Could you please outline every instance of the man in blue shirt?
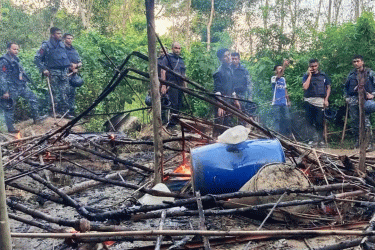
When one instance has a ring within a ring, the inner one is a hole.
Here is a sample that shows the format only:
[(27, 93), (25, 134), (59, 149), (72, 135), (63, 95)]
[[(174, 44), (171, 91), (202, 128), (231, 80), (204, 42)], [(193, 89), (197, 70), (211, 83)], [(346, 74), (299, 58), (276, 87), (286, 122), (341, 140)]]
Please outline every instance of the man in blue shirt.
[(311, 59), (309, 62), (309, 67), (307, 73), (303, 77), (302, 81), (303, 85), (305, 106), (306, 118), (309, 123), (316, 128), (317, 134), (314, 138), (314, 141), (317, 143), (324, 144), (323, 140), (324, 116), (324, 108), (329, 107), (329, 98), (331, 90), (331, 82), (327, 75), (319, 70), (319, 61), (316, 59)]
[(285, 68), (289, 65), (289, 61), (285, 60), (283, 65), (276, 65), (274, 68), (275, 75), (271, 79), (273, 94), (272, 104), (274, 115), (274, 126), (276, 131), (286, 136), (287, 136), (291, 133), (290, 126), (289, 109), (288, 107), (290, 104), (288, 93), (286, 87), (286, 81), (283, 76)]

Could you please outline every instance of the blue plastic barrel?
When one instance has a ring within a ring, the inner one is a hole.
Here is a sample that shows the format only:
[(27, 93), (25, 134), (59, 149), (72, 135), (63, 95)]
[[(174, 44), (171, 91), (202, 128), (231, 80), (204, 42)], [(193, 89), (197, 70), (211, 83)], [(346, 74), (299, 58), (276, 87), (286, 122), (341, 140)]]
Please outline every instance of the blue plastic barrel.
[(197, 148), (191, 151), (192, 169), (192, 177), (194, 190), (199, 190), (202, 195), (209, 194), (218, 194), (234, 192), (238, 191), (246, 182), (252, 178), (263, 165), (276, 162), (285, 163), (285, 156), (279, 141), (272, 139), (260, 139), (258, 140), (248, 140), (244, 142), (232, 145), (227, 144), (217, 143)]

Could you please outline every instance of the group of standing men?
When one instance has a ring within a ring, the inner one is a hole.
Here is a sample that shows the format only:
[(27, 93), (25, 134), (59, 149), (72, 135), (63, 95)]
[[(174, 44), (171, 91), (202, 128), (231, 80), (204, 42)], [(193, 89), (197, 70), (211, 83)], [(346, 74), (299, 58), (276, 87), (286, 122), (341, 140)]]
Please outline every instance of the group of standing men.
[[(310, 126), (315, 127), (316, 133), (312, 139), (312, 143), (322, 146), (324, 145), (323, 134), (325, 117), (330, 116), (329, 112), (329, 99), (331, 91), (331, 81), (327, 74), (318, 69), (320, 65), (318, 59), (310, 59), (307, 72), (302, 76), (302, 87), (304, 91), (304, 98), (306, 119)], [(254, 115), (244, 106), (252, 100), (253, 90), (253, 86), (249, 73), (239, 62), (240, 57), (238, 53), (230, 53), (228, 49), (221, 49), (217, 51), (217, 56), (221, 64), (213, 76), (214, 80), (214, 91), (218, 96), (236, 97), (246, 102), (236, 101), (233, 102), (237, 107), (249, 115)], [(358, 92), (359, 84), (359, 74), (364, 75), (364, 88), (365, 92), (364, 101), (365, 123), (366, 132), (367, 136), (372, 136), (370, 119), (370, 114), (375, 112), (375, 72), (365, 66), (364, 60), (361, 55), (355, 55), (352, 61), (354, 69), (349, 74), (346, 81), (344, 91), (352, 124), (351, 124), (356, 143), (355, 147), (359, 146), (358, 138), (359, 134), (359, 96)], [(274, 70), (274, 76), (271, 77), (271, 86), (273, 93), (271, 105), (273, 109), (272, 118), (275, 130), (280, 133), (287, 136), (291, 136), (291, 121), (289, 113), (290, 102), (285, 78), (283, 76), (285, 69), (290, 63), (286, 59), (282, 65), (275, 65)], [(226, 115), (223, 109), (217, 108), (215, 114), (216, 122), (225, 125), (230, 125), (230, 116)]]
[[(41, 47), (37, 52), (34, 61), (42, 74), (46, 77), (51, 89), (50, 98), (50, 103), (54, 103), (54, 115), (58, 117), (73, 118), (75, 106), (75, 88), (80, 86), (84, 83), (77, 73), (82, 64), (78, 53), (72, 45), (73, 37), (71, 34), (62, 34), (61, 30), (53, 26), (50, 30), (50, 39), (42, 43)], [(41, 116), (38, 98), (36, 96), (26, 84), (32, 81), (25, 72), (17, 56), (19, 51), (19, 45), (15, 43), (11, 42), (7, 44), (7, 53), (0, 58), (0, 88), (1, 92), (0, 101), (0, 106), (4, 111), (6, 125), (9, 133), (18, 133), (19, 131), (14, 126), (14, 115), (15, 105), (18, 98), (20, 96), (27, 100), (30, 106), (30, 113), (36, 124), (41, 121), (47, 116)]]
[[(221, 64), (213, 75), (214, 83), (214, 92), (217, 97), (220, 98), (224, 96), (233, 97), (233, 104), (249, 116), (253, 115), (254, 108), (252, 103), (253, 87), (252, 81), (249, 73), (245, 67), (240, 62), (240, 55), (236, 52), (232, 53), (226, 48), (217, 51), (217, 56)], [(227, 114), (225, 110), (219, 108), (215, 110), (215, 123), (222, 124), (222, 125), (231, 126), (232, 117)], [(220, 129), (215, 130), (215, 134), (223, 131)]]
[[(313, 142), (319, 145), (324, 145), (323, 135), (324, 121), (325, 117), (331, 115), (326, 113), (329, 107), (329, 99), (331, 91), (331, 82), (329, 77), (319, 69), (319, 61), (311, 58), (307, 72), (302, 76), (302, 86), (304, 91), (305, 113), (307, 122), (316, 129), (317, 133), (313, 139)], [(349, 111), (353, 133), (356, 140), (355, 147), (359, 147), (359, 95), (358, 91), (359, 89), (360, 75), (364, 77), (363, 81), (364, 95), (364, 100), (365, 123), (366, 135), (372, 138), (370, 118), (370, 114), (375, 112), (375, 103), (374, 99), (375, 93), (375, 72), (365, 66), (364, 58), (360, 55), (355, 55), (352, 60), (354, 69), (348, 75), (344, 88), (344, 92)], [(290, 131), (290, 124), (287, 107), (290, 103), (286, 88), (286, 81), (282, 76), (286, 66), (289, 64), (286, 60), (283, 65), (275, 65), (275, 75), (270, 79), (274, 90), (273, 105), (280, 105), (286, 109), (285, 111), (279, 111), (277, 123), (280, 124), (276, 127), (279, 132), (287, 136)], [(275, 104), (277, 99), (279, 103)], [(279, 115), (282, 113), (287, 115)]]

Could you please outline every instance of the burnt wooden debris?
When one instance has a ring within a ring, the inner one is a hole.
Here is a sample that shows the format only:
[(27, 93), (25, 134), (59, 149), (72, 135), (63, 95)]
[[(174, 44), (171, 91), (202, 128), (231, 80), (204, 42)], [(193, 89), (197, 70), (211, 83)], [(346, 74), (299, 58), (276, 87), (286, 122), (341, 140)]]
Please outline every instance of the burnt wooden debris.
[[(328, 235), (350, 235), (351, 239), (343, 238), (341, 242), (333, 242), (324, 246), (320, 245), (320, 249), (343, 249), (356, 246), (371, 247), (374, 240), (375, 180), (371, 171), (375, 164), (375, 157), (368, 155), (340, 155), (332, 154), (286, 138), (263, 126), (223, 99), (219, 99), (198, 84), (165, 68), (169, 72), (182, 78), (193, 87), (187, 88), (167, 82), (163, 83), (225, 110), (252, 128), (248, 139), (276, 138), (280, 141), (288, 162), (303, 172), (311, 186), (303, 188), (283, 188), (209, 195), (201, 195), (192, 191), (191, 173), (175, 173), (176, 168), (183, 164), (190, 166), (190, 149), (213, 143), (212, 130), (217, 125), (204, 119), (185, 115), (178, 115), (182, 131), (177, 137), (162, 133), (163, 163), (163, 181), (172, 191), (154, 189), (154, 141), (151, 133), (135, 138), (121, 132), (99, 133), (74, 133), (74, 127), (86, 116), (127, 77), (134, 78), (136, 74), (144, 80), (148, 80), (149, 74), (136, 69), (126, 68), (127, 64), (134, 56), (147, 61), (148, 57), (134, 51), (115, 72), (114, 76), (94, 103), (74, 119), (43, 134), (12, 140), (5, 139), (1, 142), (7, 199), (8, 215), (13, 225), (17, 222), (21, 232), (12, 227), (12, 241), (24, 238), (58, 238), (56, 246), (50, 241), (49, 249), (93, 249), (99, 244), (110, 250), (112, 245), (121, 245), (123, 249), (182, 249), (199, 248), (210, 249), (215, 246), (242, 243), (248, 250), (252, 244), (281, 239), (294, 239), (305, 240)], [(272, 197), (275, 201), (232, 208), (226, 206), (232, 199), (248, 197)], [(167, 201), (157, 204), (142, 203), (147, 197), (151, 199), (158, 197), (168, 197)], [(241, 226), (232, 228), (224, 223), (225, 219), (241, 221)], [(310, 209), (296, 214), (287, 209), (304, 206)], [(270, 218), (276, 213), (282, 213), (285, 220), (281, 223)], [(291, 195), (299, 195), (295, 200), (285, 199)]]

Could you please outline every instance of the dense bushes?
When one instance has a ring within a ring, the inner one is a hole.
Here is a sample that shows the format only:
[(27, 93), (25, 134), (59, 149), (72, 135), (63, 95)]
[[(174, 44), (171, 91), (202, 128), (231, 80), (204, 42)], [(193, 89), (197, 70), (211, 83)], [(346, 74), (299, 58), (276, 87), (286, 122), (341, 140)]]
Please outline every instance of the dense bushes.
[[(339, 26), (332, 26), (326, 27), (325, 31), (317, 34), (312, 48), (301, 48), (299, 51), (295, 50), (285, 51), (281, 53), (270, 50), (259, 51), (253, 58), (242, 58), (243, 64), (248, 68), (253, 79), (255, 89), (254, 100), (259, 103), (260, 111), (267, 115), (272, 94), (271, 93), (270, 78), (273, 74), (273, 65), (282, 63), (283, 59), (291, 59), (291, 64), (285, 73), (289, 92), (293, 105), (297, 109), (302, 109), (303, 95), (301, 84), (302, 75), (306, 72), (309, 59), (318, 58), (321, 63), (321, 69), (327, 73), (332, 80), (332, 91), (330, 103), (335, 106), (344, 106), (343, 87), (346, 77), (352, 68), (351, 59), (354, 54), (363, 54), (368, 67), (375, 67), (375, 41), (371, 38), (375, 37), (375, 22), (372, 13), (363, 13), (356, 23), (346, 23)], [(115, 69), (100, 50), (105, 51), (116, 65), (120, 65), (124, 58), (133, 51), (138, 51), (147, 54), (147, 42), (145, 18), (141, 16), (135, 16), (132, 25), (127, 25), (126, 32), (103, 35), (94, 30), (87, 31), (81, 30), (75, 38), (74, 45), (80, 53), (84, 65), (81, 74), (85, 81), (85, 85), (78, 90), (77, 101), (78, 111), (82, 111), (91, 104), (111, 78), (114, 73)], [(216, 55), (217, 48), (221, 47), (221, 44), (212, 44), (213, 48), (209, 53), (203, 43), (192, 43), (190, 52), (183, 48), (183, 55), (187, 68), (187, 76), (209, 90), (213, 89), (212, 75), (219, 64)], [(104, 113), (124, 110), (144, 105), (141, 103), (149, 86), (144, 81), (129, 80), (123, 83), (96, 108), (96, 112)], [(34, 47), (24, 46), (20, 54), (21, 60), (35, 83), (31, 87), (40, 97), (45, 99), (47, 92), (47, 88), (34, 64), (33, 59), (40, 42), (36, 46), (34, 41), (29, 43)], [(211, 106), (202, 101), (195, 98), (188, 97), (191, 112), (195, 115), (207, 118), (212, 110)], [(136, 68), (143, 71), (147, 71), (147, 63), (137, 58), (133, 58), (127, 66)], [(97, 130), (101, 129), (102, 119), (93, 119), (89, 128)], [(170, 38), (164, 38), (165, 43), (168, 48), (171, 42)], [(78, 28), (73, 22), (72, 27)], [(13, 16), (20, 13), (12, 13)], [(40, 36), (38, 40), (42, 40)]]

